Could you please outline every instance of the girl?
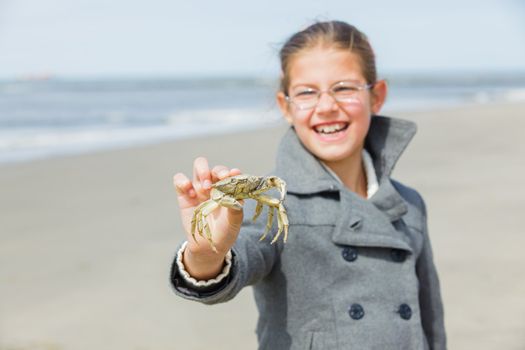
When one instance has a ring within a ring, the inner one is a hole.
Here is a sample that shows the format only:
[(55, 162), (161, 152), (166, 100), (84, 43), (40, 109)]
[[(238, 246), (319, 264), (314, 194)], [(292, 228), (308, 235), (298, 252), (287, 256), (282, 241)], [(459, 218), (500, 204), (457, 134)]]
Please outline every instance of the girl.
[[(285, 43), (280, 53), (282, 71), (281, 84), (277, 99), (281, 111), (291, 126), (281, 141), (273, 174), (287, 182), (288, 190), (285, 202), (290, 225), (287, 244), (258, 242), (267, 218), (261, 218), (254, 225), (249, 219), (242, 224), (243, 212), (221, 207), (208, 217), (218, 253), (213, 252), (207, 241), (198, 236), (198, 245), (190, 235), (193, 208), (208, 198), (211, 184), (229, 176), (240, 174), (240, 170), (219, 166), (210, 169), (205, 158), (195, 159), (192, 182), (181, 172), (174, 176), (182, 220), (188, 239), (180, 248), (172, 268), (171, 280), (177, 295), (208, 304), (223, 302), (232, 298), (245, 286), (252, 284), (259, 313), (257, 332), (260, 349), (446, 349), (446, 343), (440, 289), (427, 230), (425, 205), (418, 192), (390, 178), (393, 167), (415, 133), (416, 127), (413, 122), (378, 116), (387, 94), (386, 82), (377, 79), (374, 55), (366, 36), (350, 24), (335, 21), (317, 23), (295, 34)], [(246, 201), (245, 208), (250, 217), (254, 211), (255, 201)]]

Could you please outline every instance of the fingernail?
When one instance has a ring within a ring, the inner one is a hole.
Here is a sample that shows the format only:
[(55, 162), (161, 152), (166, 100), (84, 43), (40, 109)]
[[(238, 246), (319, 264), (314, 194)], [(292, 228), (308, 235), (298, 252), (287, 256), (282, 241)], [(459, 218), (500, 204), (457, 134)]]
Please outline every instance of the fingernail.
[(218, 175), (221, 177), (224, 177), (228, 175), (230, 173), (226, 170), (221, 170)]
[(211, 184), (210, 180), (204, 180), (203, 183), (203, 188), (205, 189), (209, 189), (211, 188)]

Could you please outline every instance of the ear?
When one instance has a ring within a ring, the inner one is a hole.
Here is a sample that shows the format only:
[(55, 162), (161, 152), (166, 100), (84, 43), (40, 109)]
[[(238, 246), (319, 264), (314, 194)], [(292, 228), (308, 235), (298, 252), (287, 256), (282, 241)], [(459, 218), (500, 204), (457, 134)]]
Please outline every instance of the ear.
[(286, 98), (285, 94), (281, 91), (279, 91), (276, 96), (277, 102), (280, 110), (283, 116), (288, 122), (288, 123), (292, 124), (293, 119), (290, 113), (289, 103), (286, 99)]
[(371, 91), (371, 107), (373, 114), (378, 114), (386, 100), (388, 88), (385, 80), (378, 80), (374, 85), (374, 86)]

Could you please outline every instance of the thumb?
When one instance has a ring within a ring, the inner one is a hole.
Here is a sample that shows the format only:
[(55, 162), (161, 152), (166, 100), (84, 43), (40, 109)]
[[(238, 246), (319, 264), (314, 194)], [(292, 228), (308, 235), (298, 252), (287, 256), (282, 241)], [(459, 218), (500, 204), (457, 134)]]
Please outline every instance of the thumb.
[(237, 231), (239, 231), (242, 224), (243, 218), (243, 209), (239, 210), (233, 209), (228, 208), (228, 220), (230, 227), (236, 230)]

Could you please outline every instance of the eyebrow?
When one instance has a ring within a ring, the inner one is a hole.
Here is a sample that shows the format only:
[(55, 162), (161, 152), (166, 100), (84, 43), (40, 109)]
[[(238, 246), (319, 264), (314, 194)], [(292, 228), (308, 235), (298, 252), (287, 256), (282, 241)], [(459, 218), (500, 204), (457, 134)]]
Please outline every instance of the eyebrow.
[(290, 87), (290, 89), (293, 89), (299, 87), (303, 87), (316, 88), (315, 84), (303, 83), (298, 83), (300, 84), (295, 84)]
[[(310, 83), (297, 83), (299, 84), (295, 84), (290, 87), (291, 90), (300, 87), (305, 87), (310, 88), (317, 89), (316, 84)], [(336, 81), (329, 85), (332, 86), (341, 82), (350, 82), (354, 83), (361, 84), (362, 82), (356, 79), (342, 79)]]

